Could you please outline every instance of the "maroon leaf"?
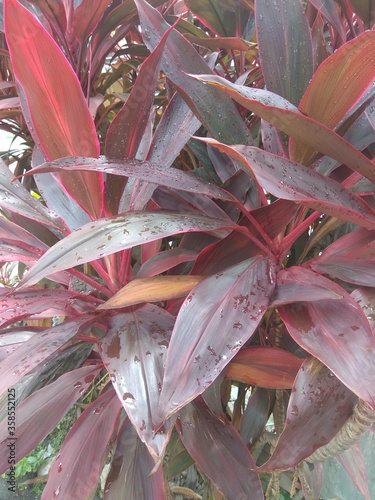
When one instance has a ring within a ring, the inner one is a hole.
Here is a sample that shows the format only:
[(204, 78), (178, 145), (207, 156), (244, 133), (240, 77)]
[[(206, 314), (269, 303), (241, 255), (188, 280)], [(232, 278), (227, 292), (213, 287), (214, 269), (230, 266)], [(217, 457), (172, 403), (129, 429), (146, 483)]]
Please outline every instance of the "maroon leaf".
[(183, 248), (174, 248), (169, 250), (165, 250), (156, 254), (144, 263), (137, 274), (137, 278), (143, 278), (150, 277), (161, 274), (182, 263), (193, 261), (197, 258), (197, 253), (195, 251)]
[(359, 228), (340, 238), (331, 244), (317, 257), (313, 259), (308, 263), (315, 271), (330, 275), (348, 282), (363, 286), (373, 287), (375, 282), (375, 231), (369, 231), (363, 228)]
[(36, 288), (32, 290), (10, 290), (6, 288), (0, 288), (0, 307), (1, 311), (0, 326), (5, 326), (9, 324), (31, 316), (38, 315), (38, 317), (71, 316), (94, 309), (96, 302), (88, 297), (63, 289), (40, 288)]
[(254, 147), (242, 146), (227, 146), (211, 139), (201, 139), (217, 147), (241, 163), (242, 167), (253, 174), (259, 184), (267, 191), (277, 197), (301, 203), (320, 212), (325, 213), (346, 221), (361, 225), (372, 230), (375, 226), (375, 211), (359, 196), (344, 187), (339, 183), (309, 168), (271, 154)]
[[(184, 73), (210, 73), (211, 69), (190, 43), (174, 29), (173, 29), (168, 37), (162, 59), (162, 67), (165, 74), (178, 88), (184, 99), (210, 131), (214, 137), (232, 144), (236, 143), (251, 144), (252, 140), (241, 117), (236, 109), (227, 97), (223, 98), (222, 94), (214, 89), (207, 89), (202, 84), (191, 79)], [(164, 20), (159, 12), (143, 0), (135, 0), (138, 11), (145, 43), (150, 50), (154, 50), (160, 41), (163, 35), (170, 27)], [(225, 116), (225, 121), (221, 118)]]
[(226, 94), (231, 96), (234, 100), (261, 117), (283, 132), (316, 150), (331, 157), (375, 182), (375, 172), (374, 167), (370, 160), (328, 127), (302, 114), (294, 106), (284, 99), (270, 92), (260, 89), (245, 87), (234, 84), (218, 76), (199, 75), (195, 77), (201, 81), (220, 88)]
[(183, 215), (179, 213), (157, 212), (138, 212), (134, 211), (113, 218), (101, 219), (85, 225), (68, 235), (63, 241), (56, 244), (46, 252), (40, 260), (29, 271), (22, 282), (24, 286), (34, 284), (42, 278), (52, 273), (94, 260), (113, 253), (130, 248), (134, 246), (175, 234), (194, 231), (211, 231), (236, 227), (233, 223), (198, 215)]
[(338, 4), (334, 1), (330, 0), (310, 0), (310, 2), (332, 25), (337, 31), (343, 42), (347, 41), (346, 40), (346, 31), (341, 14), (340, 8)]
[(75, 423), (65, 439), (49, 473), (49, 477), (41, 498), (45, 500), (57, 497), (64, 498), (90, 498), (94, 495), (102, 467), (108, 453), (111, 439), (118, 427), (122, 405), (112, 389), (100, 395), (93, 403), (91, 403)]
[[(62, 51), (34, 16), (16, 0), (4, 0), (4, 18), (6, 35), (15, 77), (22, 89), (21, 104), (26, 117), (31, 121), (30, 128), (38, 147), (49, 160), (69, 156), (84, 155), (95, 157), (99, 155), (99, 146), (94, 123), (77, 77)], [(102, 176), (97, 174), (76, 174), (60, 178), (61, 182), (74, 199), (92, 216), (99, 217), (101, 213), (103, 182)]]
[(225, 420), (219, 418), (211, 412), (202, 399), (198, 398), (195, 402), (188, 405), (181, 412), (179, 418), (179, 432), (183, 443), (189, 453), (197, 464), (203, 471), (217, 486), (222, 492), (227, 500), (236, 500), (249, 497), (253, 500), (260, 500), (264, 498), (259, 476), (253, 471), (255, 464), (246, 446), (233, 426)]
[(174, 318), (165, 311), (158, 307), (147, 304), (132, 312), (119, 314), (110, 318), (107, 334), (100, 344), (100, 351), (102, 359), (110, 375), (114, 388), (132, 423), (135, 427), (142, 441), (146, 443), (151, 453), (156, 456), (161, 456), (167, 443), (165, 434), (158, 433), (154, 436), (154, 424), (156, 423), (157, 411), (163, 376), (165, 358), (174, 322)]
[(68, 320), (58, 325), (39, 332), (23, 343), (16, 351), (12, 353), (1, 363), (0, 370), (0, 394), (10, 387), (53, 354), (75, 336), (90, 327), (94, 320), (93, 316), (85, 315), (81, 315), (76, 319)]
[(310, 32), (303, 6), (299, 0), (278, 0), (268, 3), (258, 0), (255, 3), (255, 12), (260, 61), (267, 89), (285, 98), (294, 104), (298, 105), (313, 73), (312, 45)]
[[(97, 365), (93, 365), (80, 368), (64, 374), (59, 379), (52, 383), (35, 392), (17, 405), (16, 410), (17, 421), (16, 428), (15, 439), (17, 439), (17, 461), (24, 457), (30, 452), (56, 427), (63, 417), (71, 407), (82, 395), (91, 384), (99, 372), (101, 367)], [(6, 442), (9, 438), (9, 434), (5, 425), (3, 425), (0, 431), (0, 444), (6, 447)], [(5, 472), (9, 467), (7, 454), (2, 454), (2, 459), (0, 456), (0, 473)], [(39, 425), (42, 420), (44, 425)]]
[[(315, 276), (315, 282), (321, 281), (322, 285), (343, 296), (342, 300), (329, 300), (310, 302), (300, 302), (280, 307), (278, 311), (290, 334), (298, 344), (321, 361), (350, 389), (373, 408), (375, 407), (375, 338), (368, 321), (360, 306), (343, 288), (323, 277)], [(294, 272), (291, 267), (288, 271), (292, 277)], [(284, 274), (280, 271), (279, 276)]]
[(104, 495), (107, 500), (116, 500), (121, 499), (126, 500), (160, 498), (165, 498), (163, 470), (161, 466), (151, 474), (155, 464), (145, 444), (142, 443), (133, 426), (127, 417), (123, 423), (119, 431), (115, 450), (104, 490)]
[(336, 456), (337, 459), (343, 467), (353, 483), (366, 500), (371, 500), (371, 495), (369, 489), (367, 467), (360, 447), (357, 441), (352, 447)]
[(329, 369), (310, 356), (303, 363), (295, 381), (290, 398), (287, 410), (285, 427), (279, 438), (271, 458), (257, 470), (261, 471), (282, 470), (289, 470), (309, 456), (317, 449), (326, 444), (332, 439), (352, 414), (354, 403), (356, 399), (354, 394), (348, 389), (331, 373)]
[(105, 157), (93, 158), (76, 157), (74, 158), (67, 158), (44, 164), (32, 170), (31, 174), (47, 172), (75, 171), (102, 172), (108, 174), (114, 174), (118, 176), (129, 177), (142, 180), (171, 188), (198, 194), (206, 195), (211, 197), (228, 201), (233, 201), (233, 196), (213, 184), (207, 182), (192, 173), (186, 172), (173, 168), (166, 167), (165, 164), (157, 164), (146, 161), (142, 161), (134, 159), (114, 160)]
[(53, 0), (30, 0), (30, 4), (31, 3), (37, 6), (55, 29), (58, 28), (60, 29), (61, 33), (65, 33), (66, 29), (66, 13), (64, 4), (61, 2), (57, 2)]
[(274, 286), (274, 264), (267, 258), (257, 256), (201, 282), (185, 300), (177, 317), (168, 351), (162, 391), (160, 396), (159, 423), (163, 422), (166, 417), (174, 413), (204, 391), (216, 378), (248, 339), (252, 337), (267, 308)]
[(105, 11), (111, 2), (108, 0), (84, 0), (74, 9), (72, 25), (74, 32), (81, 44), (82, 44), (89, 35), (91, 35), (101, 19)]
[(269, 418), (270, 402), (270, 392), (267, 390), (259, 387), (254, 389), (253, 389), (250, 396), (244, 413), (241, 419), (239, 434), (246, 444), (253, 446), (263, 431)]
[(343, 299), (343, 295), (338, 293), (338, 290), (332, 290), (331, 285), (331, 281), (321, 279), (321, 276), (301, 267), (293, 267), (283, 270), (278, 274), (277, 281), (271, 304), (274, 307), (279, 307), (286, 304), (301, 301), (306, 302), (321, 301), (329, 299), (334, 300), (339, 300)]

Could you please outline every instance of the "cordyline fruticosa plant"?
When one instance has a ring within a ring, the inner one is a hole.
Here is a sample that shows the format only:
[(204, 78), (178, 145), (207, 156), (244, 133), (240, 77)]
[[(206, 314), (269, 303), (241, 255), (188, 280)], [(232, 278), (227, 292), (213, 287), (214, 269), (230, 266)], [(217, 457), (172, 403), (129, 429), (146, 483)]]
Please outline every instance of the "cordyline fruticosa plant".
[[(336, 456), (364, 497), (370, 498), (363, 459), (357, 440), (375, 421), (375, 220), (374, 105), (375, 46), (374, 15), (370, 0), (271, 0), (187, 0), (183, 1), (107, 0), (4, 0), (1, 44), (1, 128), (21, 137), (28, 146), (23, 152), (10, 151), (0, 166), (0, 249), (3, 285), (0, 304), (1, 472), (8, 470), (7, 389), (13, 387), (16, 394), (17, 461), (36, 447), (100, 376), (104, 383), (96, 400), (87, 406), (68, 434), (52, 466), (42, 498), (93, 498), (104, 464), (111, 464), (103, 494), (106, 499), (171, 499), (170, 480), (195, 462), (206, 482), (205, 498), (249, 499), (278, 498), (280, 486), (298, 498), (319, 499), (325, 458)], [(20, 279), (15, 284), (10, 269), (18, 269)], [(234, 405), (228, 402), (235, 389)]]

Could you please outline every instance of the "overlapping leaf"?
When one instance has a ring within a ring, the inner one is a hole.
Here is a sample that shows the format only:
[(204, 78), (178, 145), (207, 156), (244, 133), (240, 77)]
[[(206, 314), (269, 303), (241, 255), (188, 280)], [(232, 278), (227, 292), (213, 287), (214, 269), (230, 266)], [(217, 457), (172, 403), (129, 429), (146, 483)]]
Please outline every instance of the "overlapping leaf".
[(61, 498), (92, 498), (95, 493), (103, 464), (109, 451), (111, 438), (117, 431), (121, 410), (121, 404), (113, 390), (109, 390), (102, 394), (92, 403), (86, 409), (75, 423), (62, 444), (60, 451), (51, 468), (46, 486), (40, 499), (47, 500), (61, 495)]
[(366, 500), (371, 500), (371, 495), (369, 490), (368, 477), (368, 473), (366, 465), (359, 443), (358, 442), (350, 448), (337, 455), (337, 459), (349, 476), (353, 483)]
[(205, 390), (217, 377), (246, 341), (253, 335), (267, 308), (274, 286), (274, 264), (269, 259), (258, 256), (202, 281), (185, 300), (177, 317), (168, 351), (159, 409), (159, 423), (163, 422), (167, 416), (174, 413)]
[(23, 280), (23, 285), (31, 285), (47, 275), (126, 249), (175, 234), (194, 231), (214, 231), (220, 229), (235, 228), (236, 226), (230, 222), (197, 215), (183, 215), (178, 213), (158, 212), (138, 212), (134, 211), (113, 218), (101, 219), (87, 224), (73, 232), (62, 241), (56, 244), (46, 252), (40, 260), (33, 266)]
[[(71, 371), (62, 375), (58, 380), (35, 392), (16, 406), (17, 422), (17, 460), (19, 460), (29, 453), (55, 428), (74, 403), (78, 400), (91, 384), (99, 372), (101, 367), (97, 365), (91, 365)], [(0, 433), (0, 445), (6, 447), (6, 442), (9, 437), (6, 425), (2, 425)], [(0, 458), (0, 472), (3, 473), (9, 468), (8, 457), (5, 453)], [(39, 425), (42, 420), (45, 425)]]
[(264, 498), (259, 476), (254, 472), (255, 464), (246, 446), (232, 425), (228, 422), (220, 419), (210, 411), (202, 398), (198, 398), (195, 402), (188, 405), (181, 412), (179, 418), (179, 430), (182, 442), (197, 464), (203, 471), (217, 486), (228, 500), (237, 500), (243, 498), (250, 498), (254, 500), (260, 500)]
[[(335, 283), (323, 277), (315, 275), (314, 281), (320, 280), (323, 286), (342, 296), (341, 300), (327, 300), (316, 302), (300, 302), (280, 307), (278, 311), (290, 334), (299, 345), (323, 362), (343, 383), (359, 397), (367, 402), (371, 408), (375, 408), (375, 337), (368, 320), (363, 312), (361, 307), (345, 290)], [(291, 267), (288, 272), (292, 277), (293, 273)], [(283, 272), (278, 274), (282, 276)]]
[(301, 461), (311, 455), (315, 450), (328, 443), (336, 434), (351, 415), (355, 400), (355, 395), (340, 382), (337, 378), (333, 376), (329, 369), (310, 356), (302, 365), (294, 384), (288, 406), (285, 427), (279, 438), (272, 457), (258, 470), (262, 471), (279, 470), (289, 470)]
[(107, 334), (100, 344), (100, 351), (102, 359), (109, 373), (114, 387), (120, 400), (143, 442), (146, 442), (147, 446), (154, 456), (161, 456), (167, 443), (168, 432), (154, 434), (159, 398), (163, 376), (165, 359), (174, 322), (174, 318), (165, 311), (158, 307), (147, 304), (132, 312), (124, 313), (111, 317)]
[(202, 75), (193, 77), (211, 85), (219, 87), (223, 93), (231, 96), (234, 100), (270, 123), (283, 132), (308, 146), (315, 151), (319, 151), (337, 160), (360, 173), (375, 183), (375, 172), (374, 165), (359, 151), (352, 146), (345, 140), (325, 125), (300, 113), (294, 106), (275, 94), (259, 89), (249, 88), (234, 84), (218, 76), (206, 75)]
[(257, 181), (264, 189), (277, 197), (301, 203), (320, 212), (325, 213), (346, 221), (371, 229), (375, 228), (375, 211), (360, 197), (337, 182), (313, 170), (286, 159), (271, 154), (254, 147), (242, 146), (227, 146), (211, 139), (204, 140), (224, 151), (240, 163), (243, 168), (252, 173)]
[(126, 417), (118, 433), (116, 446), (111, 465), (104, 489), (104, 495), (107, 500), (117, 500), (120, 498), (125, 500), (160, 498), (165, 498), (163, 470), (161, 466), (151, 474), (155, 464), (146, 446), (141, 440), (135, 430), (130, 420)]

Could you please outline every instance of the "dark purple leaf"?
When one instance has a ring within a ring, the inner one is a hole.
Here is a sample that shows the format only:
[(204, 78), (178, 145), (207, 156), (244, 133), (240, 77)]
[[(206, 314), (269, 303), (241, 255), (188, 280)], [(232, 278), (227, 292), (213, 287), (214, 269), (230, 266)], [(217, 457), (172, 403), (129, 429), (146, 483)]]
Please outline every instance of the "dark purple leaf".
[(28, 317), (36, 315), (39, 317), (70, 316), (77, 315), (77, 313), (87, 312), (94, 309), (98, 302), (86, 296), (82, 296), (74, 292), (63, 289), (39, 288), (35, 288), (31, 290), (20, 290), (16, 289), (10, 290), (6, 288), (0, 288), (0, 308), (1, 312), (0, 325), (2, 327)]
[[(290, 334), (298, 344), (321, 361), (350, 389), (359, 397), (367, 402), (371, 408), (375, 408), (375, 338), (369, 323), (360, 305), (340, 286), (323, 277), (316, 275), (316, 282), (321, 281), (323, 287), (330, 288), (333, 292), (343, 296), (342, 300), (329, 300), (310, 302), (300, 302), (280, 307), (278, 311)], [(288, 272), (293, 275), (292, 267)]]
[(78, 6), (74, 8), (72, 25), (74, 32), (81, 44), (83, 44), (85, 40), (94, 30), (98, 24), (108, 6), (112, 3), (108, 0), (82, 0)]
[(346, 221), (371, 229), (375, 228), (375, 212), (362, 198), (343, 186), (338, 182), (323, 175), (309, 168), (291, 161), (266, 152), (254, 147), (242, 146), (229, 146), (221, 144), (211, 139), (205, 139), (204, 141), (214, 145), (228, 154), (241, 163), (245, 170), (252, 173), (260, 185), (267, 191), (280, 198), (297, 202), (320, 212), (325, 213)]
[(165, 359), (172, 329), (174, 324), (174, 318), (161, 308), (147, 304), (131, 312), (119, 314), (110, 318), (107, 334), (100, 343), (100, 351), (102, 359), (110, 375), (112, 383), (127, 414), (142, 440), (154, 456), (161, 456), (167, 443), (167, 434), (158, 433), (154, 436), (154, 431), (157, 415), (157, 411), (163, 376)]
[(375, 182), (375, 173), (373, 164), (368, 158), (328, 127), (319, 122), (304, 115), (290, 103), (276, 94), (260, 89), (246, 87), (234, 84), (218, 76), (206, 75), (201, 75), (193, 77), (212, 86), (219, 87), (223, 93), (231, 96), (234, 100), (270, 123), (281, 131), (312, 148), (331, 157)]
[(236, 500), (243, 499), (262, 500), (264, 496), (258, 475), (254, 472), (255, 464), (246, 446), (233, 426), (224, 419), (220, 419), (212, 413), (202, 399), (198, 398), (195, 402), (190, 404), (183, 409), (179, 416), (179, 431), (183, 444), (196, 463), (203, 471), (216, 485), (222, 492), (227, 500)]
[(24, 286), (32, 285), (44, 277), (56, 272), (103, 257), (107, 255), (168, 236), (185, 232), (200, 231), (207, 232), (222, 229), (235, 229), (235, 225), (229, 221), (220, 220), (198, 215), (183, 215), (179, 213), (157, 212), (138, 212), (134, 211), (113, 218), (99, 219), (83, 226), (66, 237), (63, 241), (56, 244), (46, 252), (27, 274), (22, 282)]
[(270, 402), (270, 392), (266, 389), (258, 387), (253, 389), (249, 398), (244, 414), (242, 415), (239, 433), (244, 442), (252, 447), (255, 443), (263, 431), (269, 418)]
[(13, 385), (25, 375), (42, 363), (79, 333), (88, 329), (94, 321), (93, 316), (85, 315), (81, 315), (76, 319), (68, 320), (56, 326), (44, 330), (35, 334), (28, 340), (23, 343), (16, 351), (12, 353), (1, 363), (0, 370), (0, 394)]
[(354, 394), (348, 389), (331, 373), (329, 369), (315, 359), (310, 357), (303, 363), (293, 386), (287, 410), (285, 427), (278, 440), (277, 444), (271, 457), (258, 471), (288, 470), (294, 467), (301, 461), (309, 456), (317, 449), (326, 444), (335, 436), (351, 415), (356, 398)]
[(129, 177), (153, 183), (158, 185), (224, 200), (233, 202), (233, 198), (229, 193), (191, 173), (172, 168), (167, 167), (163, 164), (157, 164), (146, 161), (142, 161), (134, 159), (114, 160), (105, 157), (95, 158), (76, 157), (74, 158), (65, 158), (54, 162), (46, 163), (39, 167), (33, 169), (32, 174), (36, 173), (66, 171), (93, 171), (114, 174), (118, 176)]
[(285, 98), (294, 104), (298, 105), (313, 74), (313, 68), (312, 45), (310, 31), (302, 3), (298, 0), (277, 0), (267, 3), (262, 0), (256, 0), (255, 7), (257, 38), (259, 49), (260, 62), (267, 89)]
[(346, 28), (345, 28), (339, 5), (333, 0), (310, 0), (310, 2), (326, 19), (337, 31), (342, 41), (345, 42), (346, 40)]
[(352, 447), (336, 456), (337, 459), (361, 494), (363, 495), (366, 500), (371, 500), (371, 495), (369, 489), (367, 467), (360, 447), (357, 441)]
[[(56, 381), (35, 392), (16, 406), (16, 432), (15, 437), (17, 440), (17, 461), (24, 457), (29, 453), (55, 428), (74, 403), (80, 398), (91, 384), (101, 369), (101, 366), (95, 365), (80, 368), (64, 374)], [(9, 438), (7, 427), (3, 425), (0, 434), (0, 444), (6, 447), (6, 442)], [(5, 472), (9, 467), (7, 454), (2, 454), (2, 459), (0, 456), (0, 473)], [(44, 425), (39, 425), (42, 420)]]
[(309, 261), (308, 265), (316, 271), (333, 276), (347, 282), (363, 286), (373, 287), (375, 283), (375, 231), (370, 231), (363, 228), (359, 228), (340, 238), (331, 244), (317, 257)]
[(66, 29), (66, 14), (65, 7), (63, 3), (52, 0), (30, 0), (30, 4), (31, 3), (37, 6), (55, 29), (60, 29), (61, 33), (65, 33)]
[(118, 434), (116, 446), (104, 490), (104, 498), (107, 500), (127, 500), (159, 498), (161, 499), (165, 498), (163, 470), (161, 466), (151, 474), (155, 464), (145, 444), (141, 441), (130, 420), (126, 418), (121, 427)]
[[(215, 138), (230, 143), (252, 144), (252, 139), (240, 115), (229, 99), (215, 89), (206, 88), (199, 82), (194, 82), (186, 73), (202, 74), (211, 72), (208, 65), (189, 42), (174, 29), (168, 37), (162, 59), (162, 68), (167, 77), (178, 87), (179, 91), (184, 99), (210, 131)], [(145, 43), (150, 50), (154, 50), (164, 34), (171, 27), (164, 20), (159, 12), (143, 0), (135, 0), (139, 14)]]
[(60, 498), (93, 498), (104, 462), (109, 451), (112, 437), (118, 428), (121, 410), (121, 404), (116, 395), (114, 390), (110, 390), (100, 395), (93, 403), (91, 403), (75, 423), (65, 439), (49, 473), (48, 481), (42, 495), (41, 500), (48, 500), (60, 496)]
[(217, 377), (246, 341), (253, 335), (267, 308), (274, 286), (274, 264), (267, 258), (257, 256), (207, 279), (198, 284), (185, 300), (177, 317), (168, 351), (162, 391), (160, 396), (159, 423), (164, 422), (165, 418), (174, 413), (204, 391)]
[(188, 249), (180, 248), (174, 248), (169, 250), (165, 250), (153, 256), (143, 264), (137, 274), (137, 278), (143, 278), (150, 277), (161, 274), (182, 263), (193, 261), (197, 258), (197, 252)]
[(319, 275), (301, 267), (292, 267), (281, 271), (278, 275), (275, 289), (271, 304), (274, 308), (290, 303), (303, 301), (306, 302), (321, 301), (329, 299), (336, 300), (340, 300), (344, 297), (335, 290), (331, 290), (331, 281), (325, 280)]

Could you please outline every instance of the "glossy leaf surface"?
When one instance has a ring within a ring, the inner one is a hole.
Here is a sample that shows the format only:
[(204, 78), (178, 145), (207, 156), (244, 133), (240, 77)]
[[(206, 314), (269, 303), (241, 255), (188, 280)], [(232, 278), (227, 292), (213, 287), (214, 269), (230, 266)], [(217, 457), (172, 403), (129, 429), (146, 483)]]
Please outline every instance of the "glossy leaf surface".
[(328, 443), (336, 434), (351, 415), (356, 398), (354, 394), (341, 383), (324, 365), (309, 357), (303, 363), (293, 386), (287, 410), (285, 427), (279, 438), (276, 446), (271, 457), (259, 470), (266, 471), (275, 469), (280, 470), (288, 470), (312, 454), (315, 450)]
[(235, 429), (229, 422), (220, 419), (212, 413), (202, 399), (198, 398), (195, 402), (188, 405), (181, 412), (179, 418), (179, 432), (184, 445), (197, 464), (203, 471), (218, 487), (228, 500), (235, 500), (241, 498), (250, 498), (256, 500), (260, 500), (264, 498), (260, 481), (257, 475), (253, 470), (256, 466), (248, 450)]
[[(100, 371), (100, 366), (92, 365), (70, 371), (61, 376), (58, 380), (35, 392), (16, 406), (17, 421), (17, 428), (16, 432), (17, 442), (17, 459), (19, 460), (32, 451), (58, 424), (74, 403), (78, 400), (91, 384)], [(0, 470), (3, 474), (9, 467), (7, 454), (2, 454), (0, 460)], [(2, 425), (0, 436), (0, 443), (3, 447), (9, 437), (6, 426)], [(41, 420), (44, 422), (44, 426), (38, 425)]]
[[(41, 498), (45, 500), (61, 495), (61, 498), (90, 498), (95, 492), (102, 467), (108, 453), (112, 436), (117, 430), (122, 406), (113, 389), (100, 395), (93, 403), (91, 403), (75, 423), (65, 439), (58, 455), (51, 468), (46, 486)], [(81, 445), (77, 447), (77, 440)]]
[[(375, 407), (375, 338), (369, 323), (359, 304), (338, 285), (321, 276), (319, 280), (329, 288), (343, 296), (343, 300), (327, 300), (319, 302), (301, 302), (279, 308), (280, 315), (290, 334), (299, 345), (323, 362), (344, 384), (373, 408)], [(288, 273), (292, 273), (291, 268)]]
[(165, 359), (174, 322), (174, 318), (165, 311), (158, 307), (147, 304), (133, 312), (118, 314), (110, 319), (107, 335), (100, 343), (100, 351), (102, 359), (110, 375), (112, 383), (121, 402), (140, 437), (147, 445), (154, 456), (160, 456), (166, 443), (166, 434), (157, 433), (154, 437), (154, 429), (156, 421), (159, 397), (162, 383)]
[(267, 3), (262, 0), (256, 0), (255, 9), (257, 36), (261, 66), (267, 89), (285, 98), (297, 107), (313, 73), (312, 45), (310, 32), (303, 6), (299, 0), (278, 0)]
[(101, 219), (85, 225), (79, 228), (49, 250), (44, 255), (33, 267), (23, 280), (23, 285), (31, 285), (49, 274), (81, 264), (144, 243), (175, 234), (193, 231), (212, 231), (227, 228), (232, 228), (236, 226), (228, 221), (223, 221), (199, 215), (182, 215), (178, 213), (158, 212), (148, 212), (130, 212), (113, 218)]
[(119, 431), (115, 450), (111, 466), (104, 489), (104, 495), (107, 500), (118, 500), (119, 498), (126, 500), (159, 498), (161, 499), (165, 497), (163, 472), (161, 467), (151, 474), (155, 464), (145, 444), (141, 441), (130, 420), (126, 417)]
[(200, 394), (212, 383), (243, 345), (254, 333), (268, 305), (274, 286), (274, 264), (266, 258), (258, 256), (202, 281), (185, 300), (177, 317), (168, 351), (164, 378), (159, 407), (160, 422)]

